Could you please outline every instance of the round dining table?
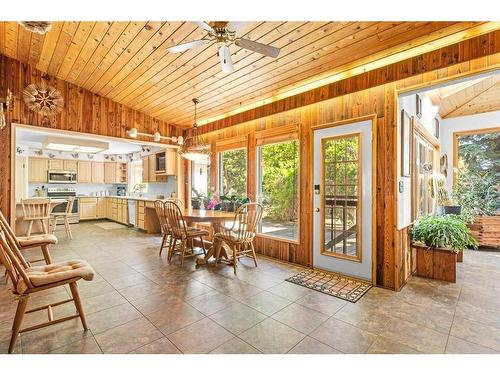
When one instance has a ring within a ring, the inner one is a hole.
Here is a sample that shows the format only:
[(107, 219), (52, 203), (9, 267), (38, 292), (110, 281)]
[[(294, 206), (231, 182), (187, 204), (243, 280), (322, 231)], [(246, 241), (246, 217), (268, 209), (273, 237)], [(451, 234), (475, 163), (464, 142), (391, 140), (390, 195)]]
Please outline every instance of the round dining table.
[[(223, 223), (228, 222), (232, 222), (235, 218), (235, 212), (222, 211), (218, 210), (190, 209), (185, 209), (182, 213), (185, 221), (191, 223), (211, 223), (214, 231), (214, 234), (219, 232), (219, 230)], [(215, 249), (213, 245), (209, 247), (205, 257), (197, 259), (197, 264), (200, 265), (207, 264), (209, 259), (214, 255)], [(220, 256), (224, 256), (227, 257), (226, 253), (224, 249), (222, 249)]]

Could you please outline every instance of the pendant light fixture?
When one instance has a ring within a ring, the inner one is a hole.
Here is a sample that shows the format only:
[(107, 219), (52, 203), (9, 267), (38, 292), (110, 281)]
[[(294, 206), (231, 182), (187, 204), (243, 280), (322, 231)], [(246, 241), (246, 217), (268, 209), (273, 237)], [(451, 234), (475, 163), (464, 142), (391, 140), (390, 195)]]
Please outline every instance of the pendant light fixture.
[(182, 146), (178, 150), (179, 155), (180, 155), (186, 159), (193, 161), (204, 161), (209, 162), (211, 154), (210, 148), (208, 144), (204, 142), (203, 138), (198, 134), (197, 115), (197, 105), (199, 102), (197, 98), (193, 98), (192, 100), (194, 104), (194, 122), (192, 132), (192, 136), (187, 137), (184, 142)]

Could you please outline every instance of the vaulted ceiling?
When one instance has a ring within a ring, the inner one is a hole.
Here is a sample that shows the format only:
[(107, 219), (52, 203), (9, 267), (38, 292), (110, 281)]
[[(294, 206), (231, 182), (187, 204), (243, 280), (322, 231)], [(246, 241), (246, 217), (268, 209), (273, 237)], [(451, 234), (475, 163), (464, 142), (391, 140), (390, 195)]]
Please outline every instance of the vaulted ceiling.
[(51, 30), (45, 35), (30, 33), (16, 22), (0, 22), (0, 53), (32, 65), (40, 70), (163, 120), (182, 126), (189, 126), (192, 122), (193, 111), (191, 98), (196, 97), (200, 100), (198, 110), (199, 118), (207, 120), (251, 104), (267, 100), (325, 75), (398, 54), (425, 45), (433, 46), (436, 41), (446, 39), (449, 44), (490, 31), (500, 26), (477, 22), (266, 22), (248, 22), (239, 35), (249, 39), (272, 45), (281, 49), (280, 57), (273, 59), (232, 45), (231, 49), (235, 71), (228, 74), (222, 72), (214, 45), (206, 45), (178, 54), (167, 53), (167, 48), (178, 43), (202, 38), (206, 33), (191, 22), (54, 22)]
[(450, 118), (500, 110), (500, 71), (489, 75), (436, 89), (428, 93), (434, 105), (439, 106), (439, 113), (442, 118)]

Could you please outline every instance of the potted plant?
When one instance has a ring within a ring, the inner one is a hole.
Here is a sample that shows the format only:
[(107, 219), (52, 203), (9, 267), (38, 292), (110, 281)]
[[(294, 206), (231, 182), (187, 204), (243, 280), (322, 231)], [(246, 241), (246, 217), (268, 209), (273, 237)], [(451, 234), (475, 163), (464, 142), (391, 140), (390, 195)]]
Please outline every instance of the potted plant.
[(428, 215), (417, 220), (414, 224), (411, 231), (412, 244), (412, 248), (416, 250), (417, 268), (417, 275), (430, 278), (454, 282), (456, 281), (456, 262), (460, 260), (457, 255), (467, 248), (477, 246), (476, 240), (471, 236), (470, 231), (463, 220), (458, 215)]
[(203, 195), (198, 192), (195, 188), (192, 188), (192, 190), (195, 196), (191, 198), (191, 205), (193, 209), (200, 209), (203, 199)]
[(461, 213), (461, 206), (457, 205), (454, 205), (448, 190), (446, 186), (446, 177), (442, 174), (434, 174), (430, 180), (431, 188), (431, 197), (437, 200), (437, 213), (440, 215), (445, 215), (449, 214), (460, 215)]

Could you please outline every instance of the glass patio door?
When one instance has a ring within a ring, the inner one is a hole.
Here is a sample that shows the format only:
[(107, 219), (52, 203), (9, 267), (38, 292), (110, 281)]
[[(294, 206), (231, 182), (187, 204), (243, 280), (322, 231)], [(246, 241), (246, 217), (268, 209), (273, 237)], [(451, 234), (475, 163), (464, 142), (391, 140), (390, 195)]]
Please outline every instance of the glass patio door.
[(372, 219), (373, 209), (372, 124), (371, 119), (317, 130), (314, 133), (314, 221), (313, 261), (314, 267), (371, 281), (372, 277)]

